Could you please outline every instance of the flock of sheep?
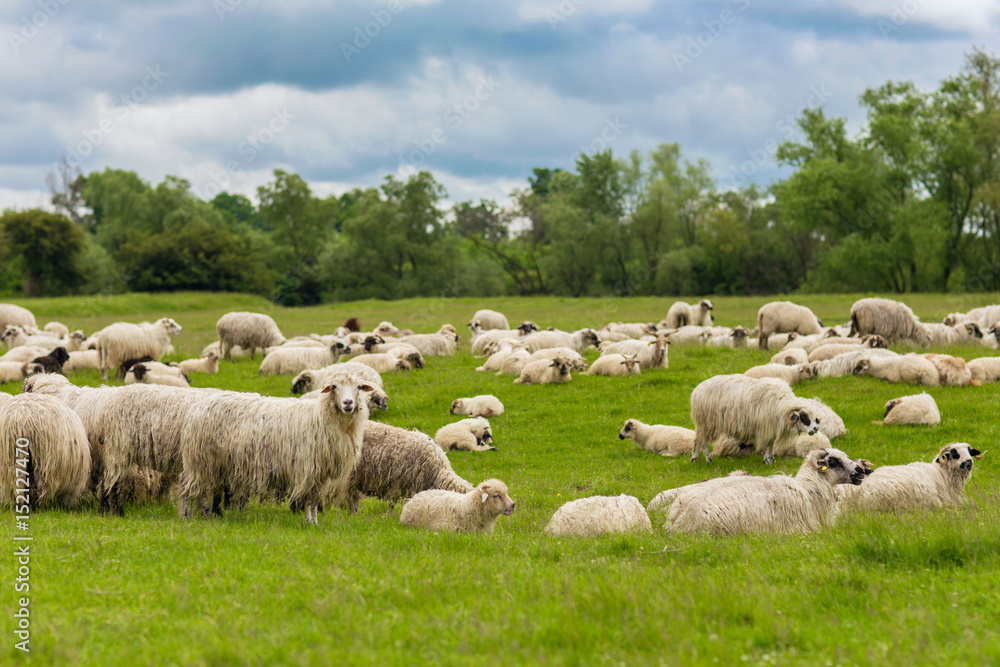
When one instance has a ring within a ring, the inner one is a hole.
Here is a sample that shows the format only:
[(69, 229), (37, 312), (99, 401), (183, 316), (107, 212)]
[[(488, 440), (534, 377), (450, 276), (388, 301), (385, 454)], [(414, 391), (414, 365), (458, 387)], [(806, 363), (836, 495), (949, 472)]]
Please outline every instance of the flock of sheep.
[[(32, 314), (21, 307), (0, 304), (0, 340), (11, 349), (0, 358), (0, 382), (22, 381), (24, 391), (15, 397), (0, 392), (0, 445), (12, 468), (16, 443), (28, 441), (32, 506), (71, 506), (93, 493), (101, 511), (123, 515), (125, 503), (156, 500), (172, 493), (182, 514), (216, 514), (251, 501), (284, 502), (315, 524), (320, 510), (338, 507), (356, 512), (364, 496), (404, 502), (400, 522), (434, 530), (491, 531), (500, 515), (511, 515), (516, 507), (503, 481), (491, 478), (475, 486), (455, 474), (444, 452), (495, 450), (488, 418), (504, 414), (504, 405), (493, 395), (454, 399), (449, 412), (463, 417), (430, 436), (369, 420), (369, 411), (388, 407), (381, 374), (426, 367), (426, 358), (454, 354), (460, 342), (456, 328), (447, 324), (434, 334), (415, 334), (385, 322), (365, 333), (354, 317), (334, 333), (286, 338), (269, 315), (229, 312), (217, 322), (218, 341), (207, 347), (200, 358), (161, 364), (181, 326), (168, 317), (151, 324), (115, 323), (89, 336), (54, 322), (39, 330)], [(669, 456), (760, 456), (769, 464), (779, 455), (804, 458), (797, 474), (759, 477), (740, 472), (660, 493), (645, 507), (631, 495), (586, 497), (561, 506), (544, 529), (548, 535), (595, 535), (652, 528), (650, 514), (662, 517), (669, 531), (722, 533), (807, 532), (832, 525), (841, 508), (888, 509), (953, 505), (965, 502), (964, 488), (982, 452), (964, 442), (944, 445), (933, 462), (875, 468), (831, 446), (831, 441), (847, 432), (842, 420), (822, 401), (797, 397), (791, 388), (803, 379), (864, 374), (915, 385), (973, 386), (1000, 380), (1000, 356), (984, 356), (971, 360), (940, 354), (895, 353), (889, 345), (968, 345), (1000, 349), (1000, 305), (948, 316), (942, 324), (923, 324), (905, 304), (884, 299), (862, 299), (853, 305), (849, 324), (825, 328), (808, 308), (784, 301), (761, 307), (756, 329), (713, 327), (711, 301), (674, 304), (659, 323), (617, 323), (570, 332), (543, 329), (528, 320), (512, 329), (502, 313), (482, 309), (469, 321), (472, 354), (486, 358), (476, 370), (514, 376), (517, 384), (566, 383), (575, 371), (616, 377), (667, 369), (669, 346), (695, 344), (775, 350), (771, 363), (746, 370), (745, 374), (712, 376), (692, 389), (692, 429), (627, 420), (619, 433), (647, 451)], [(220, 360), (255, 355), (264, 354), (259, 373), (291, 376), (292, 399), (189, 386), (192, 374), (217, 374)], [(884, 424), (938, 424), (942, 417), (932, 397), (925, 393), (893, 399), (884, 406)], [(104, 381), (116, 370), (126, 386), (78, 387), (62, 374), (78, 368), (98, 368)], [(0, 481), (3, 502), (11, 503), (17, 491), (7, 479)], [(596, 346), (601, 355), (589, 366), (583, 354)]]

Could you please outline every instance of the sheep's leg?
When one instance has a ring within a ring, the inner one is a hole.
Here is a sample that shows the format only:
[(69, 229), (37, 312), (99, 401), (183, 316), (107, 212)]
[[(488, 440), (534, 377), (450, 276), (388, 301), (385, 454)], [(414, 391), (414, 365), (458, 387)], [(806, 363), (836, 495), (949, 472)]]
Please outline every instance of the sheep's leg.
[(703, 437), (698, 433), (697, 428), (694, 441), (693, 450), (691, 461), (693, 463), (698, 461), (700, 453), (703, 448), (706, 448), (706, 444)]
[(766, 447), (764, 454), (764, 463), (771, 466), (774, 462), (773, 447), (773, 442)]
[(220, 490), (216, 490), (212, 496), (211, 516), (223, 517), (222, 507), (224, 491)]
[(469, 451), (497, 451), (497, 447), (484, 445), (474, 444), (476, 445), (469, 445), (468, 448)]

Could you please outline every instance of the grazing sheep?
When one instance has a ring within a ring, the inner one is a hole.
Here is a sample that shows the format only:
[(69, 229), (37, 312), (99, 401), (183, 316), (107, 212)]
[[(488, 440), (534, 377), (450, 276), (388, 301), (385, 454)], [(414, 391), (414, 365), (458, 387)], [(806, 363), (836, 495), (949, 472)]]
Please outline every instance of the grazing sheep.
[(30, 362), (41, 365), (44, 369), (44, 373), (58, 373), (62, 372), (63, 366), (69, 358), (69, 354), (64, 347), (57, 347), (47, 355), (37, 357)]
[(639, 531), (650, 531), (652, 528), (650, 520), (639, 500), (632, 496), (623, 494), (619, 496), (595, 496), (577, 499), (561, 506), (554, 514), (545, 528), (545, 533), (552, 537), (565, 537), (569, 536), (590, 537)]
[(692, 306), (684, 302), (675, 302), (669, 309), (664, 322), (666, 328), (674, 329), (686, 326), (712, 327), (712, 319), (711, 312), (714, 307), (709, 300), (705, 299)]
[(623, 377), (631, 375), (640, 375), (641, 371), (640, 363), (635, 355), (607, 354), (599, 357), (591, 366), (587, 372), (590, 375), (596, 375), (616, 377)]
[(217, 374), (219, 366), (219, 355), (213, 352), (209, 352), (198, 359), (189, 359), (181, 361), (178, 365), (184, 372), (189, 374), (194, 373)]
[(140, 384), (161, 385), (175, 387), (186, 388), (190, 386), (189, 382), (184, 377), (172, 374), (168, 374), (158, 373), (151, 370), (144, 363), (134, 364), (125, 377), (125, 385)]
[(840, 450), (831, 448), (809, 451), (795, 477), (780, 475), (765, 477), (743, 476), (719, 479), (687, 487), (677, 495), (670, 507), (666, 526), (670, 531), (691, 533), (706, 532), (718, 535), (733, 535), (765, 532), (774, 533), (806, 533), (834, 525), (838, 510), (835, 486), (846, 484), (860, 485), (865, 478), (865, 470)]
[(822, 330), (822, 324), (809, 308), (786, 301), (781, 302), (773, 302), (766, 304), (759, 309), (757, 318), (758, 334), (758, 346), (762, 349), (767, 349), (770, 343), (769, 338), (774, 333), (797, 333), (801, 335), (819, 334)]
[(243, 311), (226, 313), (217, 321), (217, 330), (220, 346), (220, 357), (232, 361), (231, 350), (235, 345), (249, 351), (252, 360), (258, 348), (262, 349), (283, 344), (286, 340), (274, 320), (268, 315)]
[(476, 312), (472, 317), (472, 321), (478, 321), (482, 330), (509, 330), (509, 325), (506, 316), (499, 312), (487, 309), (483, 309)]
[(171, 336), (182, 333), (182, 327), (170, 318), (163, 318), (154, 323), (115, 323), (102, 330), (98, 342), (98, 347), (102, 380), (107, 381), (109, 369), (129, 359), (135, 359), (148, 356), (157, 361), (167, 352)]
[(461, 532), (492, 532), (495, 524), (500, 515), (511, 516), (515, 509), (515, 502), (509, 497), (507, 486), (500, 480), (490, 479), (481, 483), (474, 489), (464, 494), (446, 490), (428, 490), (417, 494), (403, 506), (400, 518), (402, 524), (438, 531), (445, 530)]
[(696, 434), (691, 461), (696, 461), (703, 450), (709, 463), (713, 458), (708, 446), (725, 435), (753, 447), (764, 455), (764, 463), (773, 464), (775, 445), (784, 446), (781, 441), (794, 439), (801, 431), (813, 435), (820, 427), (802, 400), (795, 396), (786, 382), (775, 378), (756, 379), (741, 375), (720, 375), (705, 380), (694, 389), (691, 396), (691, 415)]
[(693, 430), (676, 426), (658, 425), (647, 425), (634, 419), (628, 419), (619, 433), (619, 439), (630, 438), (638, 446), (645, 450), (665, 456), (689, 455), (693, 452), (695, 434)]
[(474, 486), (455, 474), (447, 457), (428, 435), (415, 430), (411, 431), (369, 420), (364, 427), (363, 442), (359, 459), (346, 484), (337, 491), (333, 501), (336, 506), (345, 507), (355, 514), (364, 496), (376, 497), (394, 504), (399, 500), (430, 489), (441, 489), (462, 493), (472, 491)]
[(538, 384), (565, 383), (571, 381), (571, 362), (563, 358), (557, 358), (552, 360), (542, 359), (526, 363), (521, 371), (520, 376), (514, 380), (514, 383), (523, 384)]
[(470, 398), (460, 398), (456, 399), (452, 402), (450, 410), (451, 414), (460, 415), (467, 415), (471, 417), (483, 417), (487, 418), (499, 416), (504, 413), (504, 406), (498, 398), (492, 395), (481, 395)]
[(600, 348), (602, 356), (608, 354), (630, 355), (638, 359), (641, 370), (648, 370), (658, 368), (666, 369), (669, 365), (667, 352), (670, 342), (666, 336), (661, 335), (649, 342), (633, 340), (610, 343), (603, 343)]
[(352, 363), (356, 363), (368, 366), (379, 373), (386, 373), (394, 371), (407, 371), (412, 369), (412, 364), (408, 361), (397, 357), (388, 353), (372, 354), (361, 355), (352, 359)]
[(186, 416), (182, 434), (183, 471), (179, 496), (180, 506), (190, 513), (191, 503), (202, 509), (210, 498), (212, 514), (220, 514), (222, 494), (289, 497), (293, 506), (304, 507), (307, 523), (317, 523), (318, 502), (334, 493), (347, 481), (360, 455), (365, 424), (368, 420), (368, 396), (375, 388), (361, 381), (334, 381), (324, 386), (319, 400), (303, 400), (234, 393), (220, 393), (194, 406)]
[(456, 450), (465, 451), (496, 451), (497, 449), (493, 444), (493, 439), (490, 425), (487, 419), (480, 417), (476, 417), (462, 420), (446, 425), (437, 431), (434, 439), (439, 447), (444, 451)]
[(852, 374), (859, 375), (871, 375), (887, 382), (898, 383), (905, 383), (928, 386), (939, 386), (939, 371), (932, 362), (919, 355), (912, 354), (887, 357), (871, 357), (858, 359)]
[(540, 331), (524, 336), (523, 341), (530, 353), (544, 348), (567, 347), (582, 355), (589, 346), (600, 347), (601, 341), (596, 331), (589, 328), (585, 328), (572, 333), (560, 331)]
[(325, 348), (292, 347), (288, 348), (279, 347), (267, 354), (262, 362), (259, 372), (260, 375), (274, 375), (279, 374), (296, 375), (306, 369), (324, 367), (337, 362), (341, 357), (350, 353), (351, 349), (342, 342), (338, 341)]
[(981, 383), (994, 382), (1000, 381), (1000, 357), (984, 357), (968, 361), (966, 365), (971, 374), (973, 379)]
[(17, 325), (36, 330), (37, 326), (35, 318), (32, 312), (25, 308), (12, 304), (0, 304), (0, 331), (9, 325)]
[(814, 378), (816, 375), (815, 367), (808, 363), (792, 366), (771, 363), (750, 368), (744, 373), (747, 377), (758, 378), (777, 378), (783, 380), (789, 384), (794, 386), (801, 381)]
[(972, 372), (967, 368), (964, 359), (948, 355), (931, 354), (922, 355), (933, 364), (939, 375), (939, 384), (943, 386), (968, 386), (981, 384), (973, 380)]
[(960, 505), (966, 502), (965, 487), (971, 475), (974, 460), (980, 460), (984, 454), (967, 443), (952, 443), (942, 447), (932, 463), (916, 462), (904, 465), (884, 466), (875, 469), (860, 488), (837, 490), (841, 507), (846, 510), (891, 511), (903, 509), (931, 508)]
[(809, 355), (804, 348), (787, 348), (773, 355), (769, 364), (782, 364), (788, 366), (794, 366), (809, 362)]
[(907, 341), (926, 346), (931, 343), (931, 333), (919, 320), (910, 308), (901, 302), (880, 298), (865, 298), (854, 302), (851, 311), (851, 336), (871, 334), (878, 334), (888, 342)]
[(892, 399), (885, 404), (883, 421), (878, 423), (889, 425), (936, 425), (941, 423), (941, 416), (937, 405), (932, 396), (926, 393)]
[(819, 432), (822, 433), (832, 440), (847, 434), (847, 430), (842, 418), (831, 408), (817, 398), (810, 399), (801, 399), (804, 406), (819, 423)]

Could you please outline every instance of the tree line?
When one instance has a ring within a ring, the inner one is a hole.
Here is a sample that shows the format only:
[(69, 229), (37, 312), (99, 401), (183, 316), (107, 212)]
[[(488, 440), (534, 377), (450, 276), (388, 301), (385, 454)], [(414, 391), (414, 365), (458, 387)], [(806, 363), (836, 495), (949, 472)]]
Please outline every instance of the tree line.
[(443, 205), (448, 194), (429, 172), (387, 177), (380, 187), (358, 188), (341, 196), (317, 197), (302, 176), (275, 169), (273, 181), (257, 189), (257, 205), (243, 195), (222, 192), (209, 202), (197, 197), (186, 180), (170, 176), (154, 187), (129, 171), (109, 169), (84, 175), (65, 168), (49, 180), (54, 210), (5, 211), (0, 220), (0, 293), (35, 295), (136, 291), (206, 290), (256, 292), (284, 305), (315, 304), (325, 300), (392, 299), (415, 296), (768, 294), (802, 292), (1000, 291), (1000, 59), (974, 49), (960, 72), (928, 92), (908, 82), (889, 82), (860, 96), (868, 120), (858, 136), (849, 136), (844, 118), (828, 118), (822, 109), (806, 109), (797, 120), (802, 139), (780, 143), (775, 158), (793, 171), (769, 187), (720, 188), (707, 162), (687, 160), (678, 144), (662, 144), (646, 154), (614, 155), (611, 150), (579, 155), (572, 170), (537, 168), (505, 207), (488, 200)]

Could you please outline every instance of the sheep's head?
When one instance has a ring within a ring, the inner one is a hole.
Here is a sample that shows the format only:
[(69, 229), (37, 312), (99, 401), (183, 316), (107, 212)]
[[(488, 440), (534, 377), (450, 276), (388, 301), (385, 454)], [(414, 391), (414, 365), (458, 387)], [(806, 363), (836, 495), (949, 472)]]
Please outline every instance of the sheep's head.
[(25, 332), (23, 328), (17, 325), (7, 325), (1, 335), (0, 333), (0, 341), (7, 343)]
[(639, 422), (633, 419), (628, 419), (625, 423), (619, 434), (619, 439), (622, 440), (634, 437), (637, 430)]
[(145, 365), (141, 363), (133, 365), (129, 371), (129, 372), (133, 374), (137, 381), (142, 382), (148, 373), (148, 371)]
[(157, 322), (171, 335), (176, 335), (182, 333), (182, 327), (175, 321), (171, 318), (162, 318)]
[(406, 355), (405, 359), (410, 362), (411, 366), (417, 368), (422, 369), (426, 367), (424, 359), (420, 353), (415, 351)]
[(971, 474), (974, 460), (980, 460), (986, 453), (973, 448), (967, 443), (954, 443), (943, 446), (934, 461), (952, 473), (964, 477)]
[(868, 359), (859, 359), (851, 373), (854, 375), (865, 375), (869, 373), (870, 367), (870, 363)]
[(804, 380), (808, 379), (812, 379), (816, 377), (816, 363), (801, 363), (796, 366), (799, 373), (800, 379)]
[(354, 413), (369, 402), (370, 396), (376, 389), (371, 385), (355, 381), (333, 381), (325, 384), (321, 390), (321, 394), (329, 394), (329, 399), (333, 404), (336, 410), (349, 415)]
[[(36, 367), (36, 372), (26, 375), (22, 385), (22, 393), (54, 393), (62, 388), (72, 386), (72, 384), (65, 376), (58, 374), (45, 374), (41, 365), (26, 363), (25, 366), (32, 366)], [(55, 389), (51, 392), (45, 390), (50, 387), (55, 387)]]
[(558, 358), (553, 359), (549, 366), (557, 369), (558, 373), (562, 376), (569, 375), (571, 370), (571, 363), (565, 358), (558, 357)]
[(730, 335), (735, 341), (741, 341), (745, 340), (748, 336), (750, 332), (746, 327), (740, 326), (736, 326), (732, 331)]
[(480, 502), (488, 509), (487, 513), (496, 515), (501, 514), (508, 516), (512, 515), (515, 510), (515, 502), (510, 498), (507, 487), (501, 480), (491, 479), (483, 482), (478, 486), (476, 490), (480, 495)]
[(642, 325), (643, 332), (649, 335), (656, 335), (656, 327), (655, 323), (650, 322)]
[(412, 370), (412, 364), (406, 359), (398, 359), (395, 365), (395, 370), (403, 372)]
[(877, 348), (880, 349), (887, 349), (887, 342), (884, 337), (876, 334), (870, 334), (862, 337), (862, 346), (873, 349)]
[(21, 367), (21, 373), (23, 378), (29, 378), (38, 375), (42, 375), (46, 373), (45, 368), (42, 364), (33, 362), (24, 362)]
[(838, 337), (839, 335), (835, 328), (831, 327), (824, 330), (821, 337), (825, 338)]
[(963, 324), (965, 331), (966, 335), (970, 337), (970, 338), (981, 339), (983, 338), (983, 334), (978, 324), (974, 322), (967, 322)]
[(833, 448), (812, 450), (807, 456), (804, 465), (809, 465), (832, 485), (839, 484), (847, 484), (860, 485), (867, 475), (865, 468), (849, 458), (843, 451)]
[(796, 430), (809, 435), (813, 435), (818, 431), (819, 423), (819, 418), (812, 415), (808, 409), (804, 408), (793, 408), (787, 413), (786, 418), (789, 426), (792, 430)]
[(714, 309), (714, 306), (711, 301), (707, 299), (704, 299), (700, 301), (699, 305), (701, 309), (710, 311)]
[(294, 394), (301, 394), (306, 393), (311, 390), (313, 383), (315, 379), (313, 375), (310, 371), (304, 371), (294, 378), (291, 393)]
[(637, 355), (625, 355), (621, 364), (626, 366), (627, 373), (633, 375), (638, 375), (641, 371)]
[(862, 470), (867, 478), (873, 471), (873, 464), (866, 459), (856, 459), (855, 462)]
[(384, 340), (381, 336), (375, 335), (369, 335), (364, 338), (363, 345), (366, 352), (370, 353), (377, 345), (384, 344)]
[(988, 331), (988, 333), (993, 334), (999, 344), (1000, 342), (1000, 321), (991, 327)]
[(370, 394), (369, 403), (369, 409), (377, 409), (383, 411), (387, 411), (388, 407), (388, 395), (380, 388), (374, 386), (374, 391)]
[(903, 398), (898, 398), (887, 401), (884, 407), (885, 412), (884, 413), (883, 420), (888, 417), (889, 413), (902, 402)]
[(791, 342), (799, 338), (799, 334), (796, 332), (792, 332), (788, 334), (787, 342)]
[(474, 319), (468, 323), (468, 327), (473, 336), (478, 335), (482, 330), (482, 326), (480, 320)]
[(331, 344), (329, 349), (336, 359), (340, 357), (351, 353), (351, 348), (342, 341), (336, 341)]
[(68, 336), (69, 339), (78, 343), (81, 343), (87, 340), (87, 337), (82, 330), (78, 330), (71, 332)]
[(601, 342), (602, 342), (598, 334), (595, 330), (588, 328), (581, 330), (583, 339), (588, 345), (592, 345), (596, 347), (600, 346)]
[(209, 351), (202, 355), (202, 357), (214, 362), (220, 360), (220, 354), (212, 350)]
[(389, 337), (397, 335), (399, 333), (399, 329), (389, 322), (383, 320), (376, 328), (374, 332), (384, 337), (389, 336)]
[(535, 322), (531, 321), (522, 321), (517, 328), (520, 333), (520, 335), (525, 336), (531, 333), (536, 331), (540, 331), (540, 327)]
[(952, 313), (943, 318), (943, 323), (947, 326), (952, 327), (961, 322), (965, 319), (965, 314), (961, 313)]
[(450, 410), (451, 414), (465, 414), (465, 399), (458, 398), (454, 400), (451, 406)]

